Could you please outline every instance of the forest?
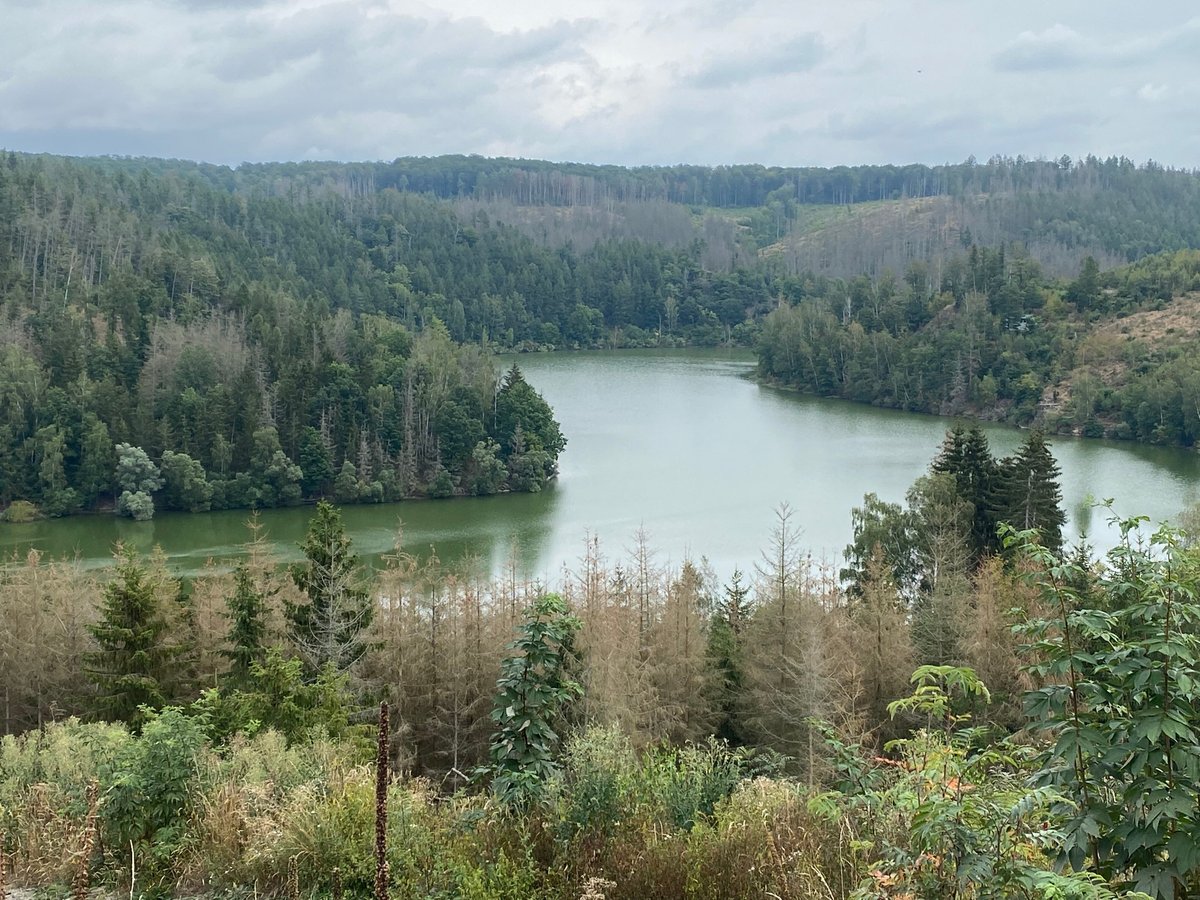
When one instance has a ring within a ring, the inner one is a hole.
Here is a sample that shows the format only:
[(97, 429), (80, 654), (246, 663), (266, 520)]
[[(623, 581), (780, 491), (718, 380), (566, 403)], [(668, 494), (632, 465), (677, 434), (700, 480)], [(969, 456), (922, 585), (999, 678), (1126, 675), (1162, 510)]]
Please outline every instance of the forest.
[(97, 571), (31, 554), (0, 570), (0, 663), (4, 735), (0, 742), (0, 868), (9, 885), (150, 895), (393, 896), (503, 898), (796, 898), (1188, 896), (1200, 886), (1199, 554), (1194, 533), (1122, 523), (1122, 543), (1099, 559), (1086, 546), (1062, 548), (1057, 464), (1038, 431), (1012, 457), (996, 460), (979, 428), (954, 428), (903, 506), (865, 496), (841, 572), (815, 564), (801, 545), (791, 509), (779, 507), (772, 539), (755, 565), (720, 585), (701, 556), (667, 568), (643, 533), (624, 558), (611, 559), (593, 538), (559, 585), (525, 583), (512, 571), (490, 579), (396, 550), (382, 571), (366, 572), (332, 504), (315, 507), (299, 564), (280, 566), (252, 518), (243, 562), (184, 583), (158, 558), (118, 548), (112, 568)]
[(406, 159), (374, 164), (261, 164), (227, 168), (172, 160), (52, 157), (8, 152), (0, 157), (0, 505), (7, 520), (107, 509), (142, 519), (159, 509), (261, 508), (326, 498), (344, 503), (539, 489), (553, 474), (565, 440), (544, 404), (515, 371), (499, 379), (494, 352), (599, 347), (753, 345), (763, 379), (814, 393), (905, 409), (1039, 425), (1047, 430), (1191, 446), (1200, 428), (1191, 394), (1199, 383), (1190, 324), (1200, 279), (1200, 177), (1123, 159), (969, 161), (957, 166), (766, 169), (754, 166), (623, 169), (469, 157)]
[[(1105, 556), (1063, 544), (1059, 473), (1046, 436), (1061, 432), (1194, 446), (1200, 309), (1200, 177), (1123, 159), (997, 160), (941, 166), (774, 169), (752, 166), (626, 169), (472, 157), (218, 167), (171, 160), (4, 155), (0, 159), (0, 504), (6, 521), (97, 510), (144, 519), (158, 509), (197, 510), (315, 504), (299, 564), (284, 566), (250, 514), (244, 560), (181, 580), (160, 556), (120, 548), (102, 571), (31, 552), (0, 565), (0, 883), (86, 897), (92, 887), (134, 896), (633, 898), (1188, 897), (1200, 890), (1200, 609), (1197, 531), (1121, 522), (1122, 542)], [(455, 569), (398, 547), (379, 571), (362, 565), (335, 505), (542, 489), (569, 439), (517, 363), (500, 372), (498, 351), (733, 345), (756, 348), (761, 379), (827, 397), (1033, 427), (1014, 455), (996, 459), (979, 427), (956, 426), (901, 505), (865, 495), (840, 567), (813, 563), (785, 506), (760, 560), (721, 584), (701, 555), (668, 567), (645, 533), (618, 559), (593, 540), (555, 585)]]

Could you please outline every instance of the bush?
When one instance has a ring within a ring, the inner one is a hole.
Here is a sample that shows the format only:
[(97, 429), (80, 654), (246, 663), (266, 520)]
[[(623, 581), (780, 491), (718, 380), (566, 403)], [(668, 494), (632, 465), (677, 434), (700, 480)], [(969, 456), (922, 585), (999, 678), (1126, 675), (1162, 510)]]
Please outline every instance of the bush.
[(45, 517), (36, 504), (23, 500), (15, 500), (0, 515), (0, 521), (15, 524), (28, 523)]

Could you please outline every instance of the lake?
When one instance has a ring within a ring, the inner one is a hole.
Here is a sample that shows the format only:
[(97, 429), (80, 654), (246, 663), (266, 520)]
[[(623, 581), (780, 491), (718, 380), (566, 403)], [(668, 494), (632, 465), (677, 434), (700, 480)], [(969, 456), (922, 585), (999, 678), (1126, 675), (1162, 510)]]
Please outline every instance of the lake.
[[(433, 548), (444, 562), (470, 560), (493, 573), (514, 557), (522, 574), (555, 582), (563, 566), (576, 565), (588, 535), (596, 535), (607, 557), (622, 557), (643, 528), (663, 564), (704, 555), (723, 578), (737, 566), (748, 571), (767, 546), (780, 503), (790, 504), (812, 556), (837, 562), (851, 535), (850, 512), (868, 491), (899, 502), (914, 479), (925, 472), (952, 421), (805, 396), (758, 385), (749, 378), (754, 360), (748, 352), (690, 351), (625, 351), (527, 355), (517, 360), (527, 378), (554, 407), (568, 441), (556, 483), (544, 493), (346, 507), (342, 514), (358, 552), (374, 564), (394, 548), (401, 521), (406, 550), (424, 556)], [(1094, 498), (1114, 498), (1117, 512), (1167, 520), (1200, 499), (1200, 454), (1107, 441), (1054, 438), (1050, 444), (1063, 470), (1062, 484), (1071, 538), (1083, 533), (1102, 550), (1116, 541), (1105, 511), (1091, 509)], [(158, 544), (179, 574), (197, 574), (208, 559), (234, 559), (247, 537), (245, 510), (201, 514), (160, 514), (145, 524), (109, 516), (87, 516), (0, 527), (0, 550), (6, 557), (34, 546), (55, 556), (76, 554), (87, 565), (105, 564), (116, 541), (129, 542), (146, 552)], [(285, 558), (295, 558), (312, 508), (262, 511), (260, 521)], [(1021, 443), (1022, 431), (998, 425), (984, 426), (995, 454), (1008, 454)]]

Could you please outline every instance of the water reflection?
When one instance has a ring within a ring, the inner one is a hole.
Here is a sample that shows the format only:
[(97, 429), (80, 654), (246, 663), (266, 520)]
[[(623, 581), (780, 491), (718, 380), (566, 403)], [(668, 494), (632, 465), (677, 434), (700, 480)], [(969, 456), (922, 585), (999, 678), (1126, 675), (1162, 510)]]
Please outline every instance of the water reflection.
[[(636, 352), (529, 355), (520, 360), (526, 377), (555, 408), (568, 439), (557, 484), (538, 494), (346, 507), (342, 515), (359, 554), (377, 568), (402, 534), (405, 550), (424, 559), (434, 552), (449, 566), (469, 558), (482, 573), (500, 572), (513, 557), (519, 574), (556, 582), (563, 565), (577, 562), (588, 534), (596, 535), (609, 558), (620, 557), (639, 528), (645, 528), (662, 564), (677, 565), (687, 556), (706, 556), (722, 578), (737, 566), (748, 572), (769, 540), (775, 507), (788, 501), (814, 558), (837, 560), (850, 537), (850, 512), (868, 491), (898, 503), (940, 447), (949, 420), (809, 397), (762, 387), (744, 377), (754, 363), (746, 353)], [(1071, 537), (1084, 533), (1102, 551), (1117, 539), (1106, 512), (1091, 508), (1092, 497), (1114, 497), (1116, 512), (1167, 520), (1200, 498), (1200, 457), (1188, 451), (1055, 437), (1050, 443), (1063, 471), (1062, 483)], [(36, 546), (56, 556), (78, 554), (90, 565), (106, 564), (118, 539), (146, 552), (160, 545), (173, 568), (186, 575), (200, 572), (208, 559), (228, 560), (238, 556), (249, 537), (245, 510), (196, 515), (162, 514), (146, 524), (104, 515), (0, 527), (0, 551), (8, 555)], [(304, 507), (261, 513), (263, 531), (285, 559), (296, 559), (312, 510)], [(1010, 454), (1024, 438), (1019, 430), (999, 425), (984, 426), (995, 453)]]

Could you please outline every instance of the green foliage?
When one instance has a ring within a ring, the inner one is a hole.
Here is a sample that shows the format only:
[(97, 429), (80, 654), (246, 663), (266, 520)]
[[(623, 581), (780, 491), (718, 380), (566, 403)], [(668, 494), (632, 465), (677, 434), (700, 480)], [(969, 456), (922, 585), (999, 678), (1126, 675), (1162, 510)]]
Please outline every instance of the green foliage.
[(367, 651), (363, 634), (373, 619), (374, 603), (363, 584), (357, 559), (337, 509), (323, 500), (317, 506), (301, 547), (306, 560), (292, 568), (292, 579), (307, 599), (303, 602), (287, 604), (286, 611), (290, 636), (305, 662), (309, 675), (313, 677), (328, 669), (339, 674), (345, 672)]
[(1120, 521), (1121, 541), (1097, 572), (1029, 543), (1030, 533), (1022, 533), (1023, 549), (1037, 565), (1036, 576), (1049, 616), (1026, 627), (1035, 660), (1028, 670), (1040, 685), (1026, 697), (1031, 731), (1050, 740), (1038, 758), (1038, 783), (1064, 793), (1075, 805), (1065, 824), (1062, 857), (1077, 869), (1088, 865), (1111, 880), (1158, 897), (1174, 898), (1200, 887), (1200, 756), (1200, 602), (1200, 556), (1182, 544), (1179, 534), (1164, 527), (1144, 541), (1137, 536), (1142, 519)]
[(1062, 496), (1058, 481), (1061, 471), (1049, 449), (1041, 430), (1034, 430), (1024, 441), (1015, 456), (1000, 461), (996, 492), (997, 520), (1011, 524), (1020, 531), (1035, 530), (1043, 544), (1053, 551), (1061, 548), (1063, 526), (1067, 518), (1062, 508)]
[(513, 653), (503, 661), (491, 718), (496, 727), (490, 746), (490, 764), (486, 771), (491, 776), (493, 792), (506, 805), (519, 809), (527, 807), (541, 799), (549, 783), (559, 770), (556, 752), (560, 739), (556, 729), (567, 704), (582, 694), (582, 687), (568, 676), (576, 633), (582, 624), (569, 611), (560, 596), (546, 593), (526, 611), (527, 619), (519, 629), (520, 637), (508, 646)]
[(922, 715), (930, 726), (890, 745), (894, 758), (874, 757), (826, 732), (837, 772), (837, 790), (811, 798), (808, 805), (821, 816), (847, 820), (860, 829), (859, 847), (872, 856), (854, 897), (863, 899), (902, 896), (951, 897), (1033, 896), (1108, 899), (1116, 896), (1095, 873), (1058, 874), (1050, 867), (1060, 842), (1070, 801), (1050, 787), (1029, 787), (1033, 750), (979, 730), (960, 728), (967, 716), (952, 711), (965, 699), (986, 697), (986, 688), (969, 669), (942, 666), (920, 668), (913, 674), (914, 694), (891, 705), (893, 713), (909, 712)]
[(171, 706), (159, 712), (146, 713), (138, 738), (125, 746), (112, 762), (112, 772), (103, 773), (105, 788), (101, 815), (109, 845), (132, 849), (136, 854), (141, 878), (154, 885), (167, 877), (175, 856), (186, 844), (190, 811), (196, 799), (197, 782), (205, 740), (204, 722)]
[(747, 741), (741, 710), (746, 679), (743, 640), (743, 633), (750, 616), (749, 589), (742, 581), (742, 572), (736, 568), (709, 624), (706, 655), (715, 677), (711, 679), (708, 700), (717, 712), (717, 718), (713, 730), (714, 736), (735, 745), (741, 745)]
[(117, 460), (115, 478), (118, 487), (124, 492), (150, 494), (164, 486), (159, 469), (141, 447), (132, 446), (126, 443), (116, 444)]
[(278, 647), (266, 649), (262, 660), (253, 662), (245, 678), (231, 683), (229, 687), (207, 690), (194, 705), (193, 711), (205, 720), (208, 733), (220, 739), (228, 739), (239, 733), (254, 734), (263, 729), (270, 729), (282, 734), (290, 743), (310, 738), (317, 733), (339, 738), (349, 734), (346, 706), (349, 700), (345, 677), (326, 667), (314, 681), (306, 681), (301, 659), (286, 659)]
[(492, 436), (502, 448), (509, 448), (510, 454), (515, 455), (526, 450), (544, 452), (548, 458), (547, 470), (553, 472), (555, 461), (566, 445), (566, 440), (553, 416), (552, 410), (541, 396), (525, 379), (515, 362), (504, 378), (495, 401), (495, 415)]
[(474, 495), (490, 495), (499, 492), (503, 486), (507, 471), (500, 453), (501, 447), (491, 438), (476, 444), (471, 454), (470, 469), (470, 493)]
[(18, 500), (11, 503), (0, 516), (3, 521), (14, 524), (28, 523), (44, 517), (36, 505), (28, 501)]
[(267, 626), (266, 621), (268, 597), (275, 592), (262, 588), (247, 564), (243, 562), (234, 569), (234, 591), (227, 599), (229, 626), (229, 649), (224, 651), (231, 664), (226, 681), (236, 686), (245, 684), (249, 681), (253, 667), (263, 662), (266, 651)]
[(163, 483), (163, 495), (166, 508), (191, 512), (197, 512), (209, 510), (212, 499), (212, 490), (203, 467), (198, 461), (185, 454), (166, 450), (162, 455), (161, 472)]
[(173, 682), (172, 661), (178, 656), (179, 648), (169, 644), (167, 612), (162, 606), (161, 585), (132, 549), (123, 549), (117, 557), (112, 579), (105, 587), (98, 622), (90, 628), (99, 649), (88, 657), (88, 674), (98, 689), (95, 701), (97, 714), (107, 720), (125, 722), (136, 730), (144, 724), (151, 711), (162, 707), (169, 701)]
[(139, 491), (137, 492), (123, 491), (119, 497), (115, 509), (116, 514), (134, 519), (136, 521), (147, 521), (153, 518), (155, 510), (153, 498), (147, 493)]
[(921, 519), (914, 510), (880, 500), (874, 493), (864, 495), (863, 506), (854, 508), (851, 514), (853, 542), (843, 551), (847, 564), (839, 573), (852, 596), (861, 596), (870, 560), (878, 547), (889, 567), (895, 584), (902, 597), (913, 599), (921, 586), (923, 575), (919, 550)]

